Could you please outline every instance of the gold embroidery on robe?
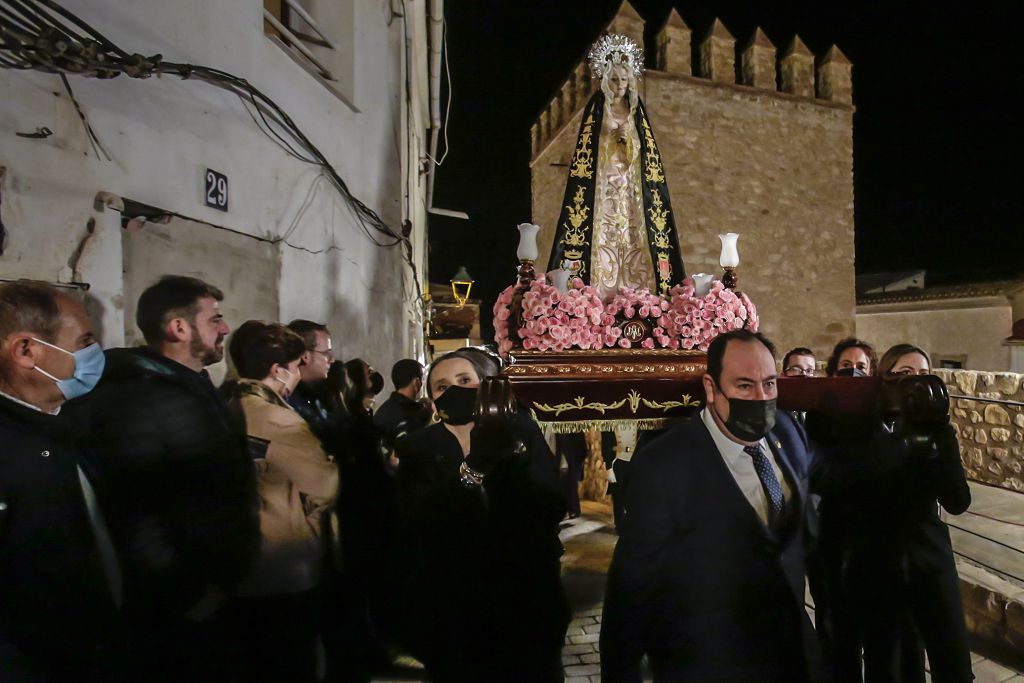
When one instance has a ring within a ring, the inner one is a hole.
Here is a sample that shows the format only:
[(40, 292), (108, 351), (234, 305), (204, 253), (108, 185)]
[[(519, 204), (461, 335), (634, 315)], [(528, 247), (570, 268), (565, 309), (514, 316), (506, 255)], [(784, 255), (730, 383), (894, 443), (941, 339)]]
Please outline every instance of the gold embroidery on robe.
[(604, 299), (610, 298), (622, 287), (639, 287), (654, 288), (654, 270), (647, 241), (643, 207), (639, 137), (632, 114), (618, 121), (606, 107), (600, 133), (594, 206), (593, 228), (592, 271), (590, 282)]

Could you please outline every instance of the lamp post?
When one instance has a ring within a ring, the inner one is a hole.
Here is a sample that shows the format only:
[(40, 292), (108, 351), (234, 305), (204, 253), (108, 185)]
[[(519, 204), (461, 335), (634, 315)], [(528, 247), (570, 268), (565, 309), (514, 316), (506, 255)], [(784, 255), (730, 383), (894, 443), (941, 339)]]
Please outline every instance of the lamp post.
[(474, 280), (467, 271), (465, 266), (460, 266), (459, 270), (450, 281), (453, 295), (460, 309), (467, 303)]
[(740, 234), (734, 233), (718, 234), (722, 244), (722, 248), (720, 258), (720, 264), (724, 271), (722, 282), (726, 289), (735, 289), (737, 285), (737, 279), (736, 270), (740, 261), (737, 246), (737, 241)]

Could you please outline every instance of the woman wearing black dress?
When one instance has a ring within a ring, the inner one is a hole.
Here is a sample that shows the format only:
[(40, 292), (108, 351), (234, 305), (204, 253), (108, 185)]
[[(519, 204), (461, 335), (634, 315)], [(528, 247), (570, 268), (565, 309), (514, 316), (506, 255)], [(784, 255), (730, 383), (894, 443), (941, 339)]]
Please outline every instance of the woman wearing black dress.
[[(846, 428), (844, 435), (828, 434), (809, 416), (808, 431), (817, 442), (818, 456), (811, 474), (812, 491), (820, 494), (820, 538), (816, 555), (824, 582), (811, 587), (819, 604), (818, 624), (832, 681), (840, 683), (922, 683), (925, 679), (923, 650), (927, 650), (931, 666), (931, 680), (941, 683), (969, 683), (973, 677), (955, 564), (948, 531), (938, 515), (939, 504), (950, 514), (960, 514), (970, 505), (970, 493), (961, 464), (956, 436), (946, 420), (912, 427), (929, 435), (934, 448), (911, 450), (893, 424), (879, 423), (870, 431)], [(878, 375), (892, 381), (903, 375), (931, 374), (930, 361), (923, 349), (902, 343), (889, 350), (877, 365)]]
[(427, 375), (427, 387), (441, 421), (400, 441), (398, 483), (406, 560), (405, 567), (410, 609), (407, 631), (413, 652), (423, 661), (433, 681), (529, 681), (538, 683), (563, 680), (560, 652), (570, 615), (560, 580), (558, 525), (564, 514), (552, 456), (537, 426), (522, 414), (497, 423), (473, 424), (477, 390), (488, 369), (475, 354), (456, 351), (436, 360)]

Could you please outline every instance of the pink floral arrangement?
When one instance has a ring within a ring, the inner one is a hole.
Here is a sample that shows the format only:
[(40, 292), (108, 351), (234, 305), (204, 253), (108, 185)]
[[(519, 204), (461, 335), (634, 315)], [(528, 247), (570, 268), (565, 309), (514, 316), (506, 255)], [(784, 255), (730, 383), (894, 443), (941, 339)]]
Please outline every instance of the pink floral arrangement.
[(726, 289), (720, 280), (713, 281), (708, 293), (702, 297), (695, 296), (693, 282), (689, 277), (671, 290), (671, 304), (667, 316), (669, 337), (678, 340), (680, 348), (706, 351), (711, 341), (720, 333), (745, 328), (757, 331), (759, 324), (756, 308), (746, 294)]
[[(671, 290), (669, 299), (645, 289), (622, 288), (608, 303), (603, 303), (595, 288), (584, 284), (579, 278), (573, 279), (567, 292), (561, 294), (543, 275), (533, 281), (522, 297), (522, 324), (517, 330), (524, 350), (559, 351), (571, 348), (588, 349), (638, 347), (648, 349), (658, 348), (707, 350), (711, 340), (719, 333), (745, 327), (756, 332), (759, 322), (755, 306), (745, 294), (725, 289), (720, 281), (715, 281), (705, 296), (695, 297), (693, 280), (688, 278)], [(494, 306), (495, 337), (501, 355), (507, 355), (514, 345), (510, 337), (510, 326), (518, 323), (512, 319), (511, 305), (517, 287), (512, 284), (500, 294)], [(633, 341), (623, 336), (623, 326), (630, 321), (642, 322), (649, 331), (641, 340)]]
[[(656, 343), (663, 348), (678, 348), (678, 343), (673, 347), (666, 327), (661, 322), (664, 312), (670, 309), (670, 301), (644, 288), (637, 289), (625, 287), (618, 291), (616, 295), (605, 307), (605, 317), (601, 322), (607, 322), (613, 334), (610, 339), (606, 331), (605, 346), (618, 346), (622, 348), (630, 348), (635, 344), (643, 348), (652, 349), (656, 347)], [(632, 320), (649, 322), (652, 331), (651, 335), (635, 342), (621, 336), (621, 328), (613, 325)]]

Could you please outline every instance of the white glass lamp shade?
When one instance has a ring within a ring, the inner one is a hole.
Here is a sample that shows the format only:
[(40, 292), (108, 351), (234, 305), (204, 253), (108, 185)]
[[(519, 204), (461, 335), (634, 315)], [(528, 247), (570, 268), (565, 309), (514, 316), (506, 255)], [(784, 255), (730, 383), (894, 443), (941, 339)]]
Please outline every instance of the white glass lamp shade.
[(563, 269), (558, 269), (548, 273), (547, 276), (550, 283), (559, 292), (563, 294), (568, 293), (568, 282), (572, 274), (570, 271)]
[(738, 233), (718, 234), (722, 244), (722, 248), (720, 258), (720, 265), (724, 268), (737, 268), (740, 262), (737, 246), (737, 241), (739, 237)]
[(540, 229), (540, 225), (525, 223), (517, 225), (520, 233), (520, 239), (517, 251), (517, 258), (521, 261), (536, 261), (538, 254), (537, 236)]
[(705, 273), (698, 273), (691, 276), (694, 282), (694, 296), (700, 298), (701, 298), (707, 295), (710, 289), (714, 277), (713, 274)]

